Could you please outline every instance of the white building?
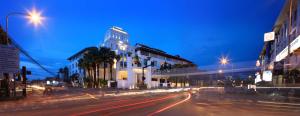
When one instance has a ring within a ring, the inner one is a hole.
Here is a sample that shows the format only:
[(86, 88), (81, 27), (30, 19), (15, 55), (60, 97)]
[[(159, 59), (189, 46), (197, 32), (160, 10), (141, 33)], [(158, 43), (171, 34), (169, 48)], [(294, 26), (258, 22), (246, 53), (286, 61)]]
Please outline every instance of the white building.
[(76, 75), (78, 77), (79, 83), (83, 83), (84, 72), (83, 69), (82, 69), (78, 67), (78, 63), (79, 59), (81, 59), (85, 53), (86, 53), (90, 50), (95, 49), (99, 49), (96, 47), (88, 47), (84, 49), (73, 55), (67, 59), (69, 62), (68, 68), (69, 74), (67, 75), (72, 76)]
[[(136, 44), (135, 46), (131, 46), (128, 39), (129, 37), (128, 33), (121, 28), (117, 27), (112, 27), (107, 31), (104, 39), (104, 43), (100, 44), (100, 47), (105, 47), (109, 48), (114, 51), (121, 56), (120, 60), (114, 64), (113, 69), (113, 81), (117, 81), (117, 88), (127, 88), (132, 89), (142, 87), (153, 88), (160, 87), (164, 87), (171, 86), (167, 78), (156, 78), (152, 77), (153, 70), (159, 69), (163, 63), (167, 63), (171, 65), (176, 64), (191, 64), (192, 62), (178, 56), (174, 56), (167, 53), (161, 50), (157, 49), (141, 44)], [(78, 68), (78, 61), (82, 56), (84, 52), (81, 51), (69, 58), (70, 63), (69, 67), (70, 75), (77, 73), (81, 73), (78, 75), (82, 75), (83, 71)], [(101, 74), (103, 73), (103, 69), (100, 68), (97, 74), (97, 78), (103, 78)], [(143, 67), (144, 69), (144, 78), (143, 78)], [(108, 72), (107, 70), (107, 75), (111, 75)]]

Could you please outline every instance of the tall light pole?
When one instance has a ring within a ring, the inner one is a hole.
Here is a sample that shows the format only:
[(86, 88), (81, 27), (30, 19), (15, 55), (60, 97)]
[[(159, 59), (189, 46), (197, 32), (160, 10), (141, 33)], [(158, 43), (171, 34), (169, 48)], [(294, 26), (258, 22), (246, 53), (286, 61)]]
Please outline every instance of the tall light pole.
[(229, 63), (229, 61), (226, 57), (222, 57), (220, 60), (220, 64), (223, 65), (225, 65)]
[[(218, 60), (221, 60), (219, 61), (221, 65), (225, 66), (225, 65), (229, 64), (229, 61), (227, 57), (222, 57)], [(231, 68), (232, 74), (231, 72), (233, 78), (233, 64), (230, 65), (232, 66)]]
[(19, 12), (12, 12), (6, 15), (6, 35), (7, 33), (6, 40), (8, 46), (9, 44), (9, 40), (8, 27), (9, 17), (12, 16), (26, 16), (26, 17), (30, 22), (31, 23), (35, 25), (36, 26), (42, 23), (42, 20), (45, 18), (41, 16), (41, 12), (37, 12), (34, 8), (32, 11), (28, 11), (27, 13)]
[[(28, 20), (29, 18), (30, 23), (34, 24), (36, 26), (42, 23), (43, 18), (44, 19), (41, 15), (41, 12), (37, 12), (34, 8), (32, 11), (28, 11), (27, 13), (19, 12), (12, 12), (7, 14), (5, 18), (6, 18), (6, 41), (8, 46), (10, 44), (9, 40), (8, 27), (9, 17), (12, 16), (25, 16)], [(23, 65), (22, 70), (23, 74), (22, 75), (23, 79), (23, 83), (25, 86), (23, 90), (23, 96), (26, 96), (26, 79), (27, 81), (26, 76), (26, 69)], [(15, 84), (14, 86), (14, 92), (15, 90)]]

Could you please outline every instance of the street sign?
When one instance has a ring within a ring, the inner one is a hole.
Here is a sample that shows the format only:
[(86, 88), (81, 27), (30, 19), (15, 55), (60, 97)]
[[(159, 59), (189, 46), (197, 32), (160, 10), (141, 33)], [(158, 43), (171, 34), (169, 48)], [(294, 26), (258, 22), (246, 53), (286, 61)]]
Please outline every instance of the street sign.
[(267, 32), (269, 33), (265, 33), (264, 36), (264, 42), (266, 42), (274, 40), (275, 36), (275, 33), (273, 32)]

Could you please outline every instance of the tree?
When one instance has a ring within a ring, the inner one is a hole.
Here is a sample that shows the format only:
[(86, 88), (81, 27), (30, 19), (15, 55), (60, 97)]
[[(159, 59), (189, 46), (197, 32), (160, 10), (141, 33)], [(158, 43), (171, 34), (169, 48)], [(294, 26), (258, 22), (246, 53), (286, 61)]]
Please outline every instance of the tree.
[[(96, 88), (97, 87), (96, 74), (96, 69), (97, 61), (99, 57), (98, 56), (98, 49), (91, 49), (86, 53), (84, 54), (83, 58), (80, 59), (78, 63), (78, 66), (82, 69), (84, 69), (84, 74), (86, 74), (85, 71), (86, 68), (88, 72), (88, 77), (92, 77), (93, 78), (94, 86), (92, 86)], [(92, 75), (91, 72), (91, 71), (93, 72), (93, 76), (90, 75)]]
[(110, 68), (110, 80), (113, 80), (112, 74), (113, 75), (112, 71), (113, 69), (112, 70), (114, 63), (115, 58), (118, 62), (120, 60), (120, 56), (115, 53), (114, 51), (110, 51), (108, 59), (108, 61)]
[[(120, 58), (120, 56), (116, 55), (116, 53), (115, 52), (110, 50), (110, 48), (102, 47), (98, 48), (100, 49), (94, 49), (90, 50), (79, 60), (78, 65), (80, 68), (84, 69), (84, 74), (86, 74), (85, 69), (89, 70), (88, 71), (88, 77), (93, 77), (94, 87), (98, 87), (99, 83), (100, 83), (102, 87), (103, 83), (102, 81), (106, 81), (106, 70), (108, 63), (110, 67), (110, 72), (111, 78), (110, 78), (112, 81), (112, 68), (115, 59), (119, 60)], [(103, 73), (103, 80), (100, 80), (96, 78), (97, 74), (97, 71), (99, 75), (99, 70), (96, 69), (99, 69), (101, 67), (101, 63), (102, 65), (104, 70)], [(93, 75), (90, 73), (91, 71), (92, 68)], [(91, 81), (87, 79), (85, 79), (88, 81)], [(86, 75), (85, 76), (86, 78)]]
[(94, 88), (95, 88), (99, 87), (97, 86), (98, 84), (96, 76), (97, 76), (97, 71), (96, 73), (97, 69), (97, 66), (98, 62), (102, 61), (99, 59), (99, 51), (96, 49), (92, 49), (94, 50), (90, 50), (86, 55), (87, 58), (88, 56), (90, 66), (92, 67), (93, 71), (93, 75), (94, 81), (93, 79), (94, 83)]
[(106, 71), (107, 63), (109, 62), (110, 58), (109, 59), (111, 50), (108, 48), (104, 47), (100, 47), (99, 52), (99, 57), (102, 61), (103, 65), (103, 71), (104, 75), (103, 73), (103, 79), (106, 80), (105, 77), (106, 79)]

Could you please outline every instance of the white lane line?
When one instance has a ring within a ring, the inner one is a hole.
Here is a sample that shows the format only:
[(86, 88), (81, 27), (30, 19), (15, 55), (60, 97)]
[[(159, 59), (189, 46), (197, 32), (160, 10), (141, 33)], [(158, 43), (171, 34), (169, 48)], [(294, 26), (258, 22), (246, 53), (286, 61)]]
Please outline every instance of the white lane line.
[(256, 101), (259, 103), (273, 104), (280, 105), (291, 105), (300, 106), (300, 104), (294, 103), (289, 103), (275, 102), (261, 101)]

